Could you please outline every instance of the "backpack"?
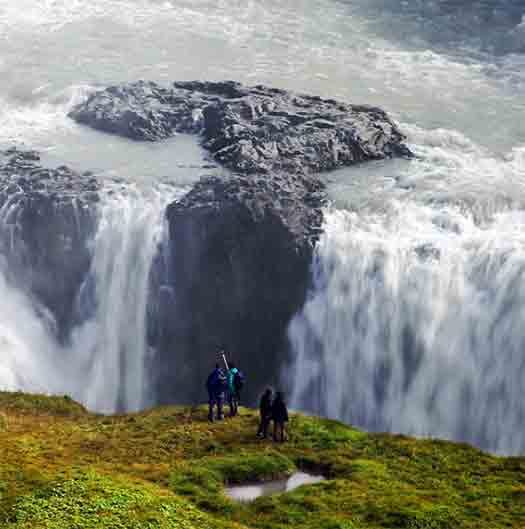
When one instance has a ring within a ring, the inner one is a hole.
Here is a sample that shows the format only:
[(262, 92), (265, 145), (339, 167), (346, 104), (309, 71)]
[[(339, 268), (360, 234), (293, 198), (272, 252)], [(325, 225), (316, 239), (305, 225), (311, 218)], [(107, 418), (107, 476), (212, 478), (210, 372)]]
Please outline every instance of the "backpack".
[(236, 391), (239, 392), (243, 389), (245, 378), (242, 372), (238, 370), (237, 371), (234, 376), (233, 383), (233, 385)]

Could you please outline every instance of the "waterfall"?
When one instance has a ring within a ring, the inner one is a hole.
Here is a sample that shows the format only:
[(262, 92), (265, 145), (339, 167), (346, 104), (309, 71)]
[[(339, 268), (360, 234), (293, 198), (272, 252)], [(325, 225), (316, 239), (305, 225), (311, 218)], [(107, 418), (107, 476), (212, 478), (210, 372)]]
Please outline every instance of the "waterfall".
[(525, 211), (502, 211), (481, 222), (464, 208), (445, 205), (439, 207), (407, 202), (392, 201), (383, 211), (365, 214), (334, 210), (326, 213), (326, 231), (318, 247), (313, 268), (313, 288), (304, 309), (292, 321), (289, 332), (294, 354), (288, 374), (294, 406), (346, 421), (370, 429), (465, 440), (496, 452), (519, 453), (525, 451), (525, 353)]
[(88, 305), (93, 307), (93, 315), (72, 332), (72, 354), (84, 381), (80, 390), (81, 399), (89, 408), (103, 411), (126, 410), (139, 410), (152, 403), (151, 386), (148, 382), (148, 365), (153, 352), (147, 344), (146, 319), (148, 305), (150, 269), (166, 231), (164, 216), (165, 208), (174, 194), (164, 190), (149, 189), (147, 193), (128, 184), (124, 192), (108, 194), (101, 205), (99, 226), (93, 244), (93, 259), (90, 272), (81, 290), (87, 290)]
[(51, 393), (66, 393), (81, 401), (91, 409), (103, 412), (141, 409), (152, 402), (149, 366), (153, 352), (147, 342), (147, 312), (150, 299), (149, 279), (152, 264), (164, 241), (166, 230), (164, 215), (166, 206), (177, 195), (172, 187), (158, 185), (144, 188), (127, 182), (122, 186), (107, 184), (102, 192), (97, 214), (98, 222), (94, 238), (90, 243), (91, 267), (79, 289), (77, 305), (80, 323), (74, 327), (66, 344), (60, 344), (55, 338), (53, 317), (19, 286), (12, 285), (0, 269), (0, 291), (2, 296), (0, 334), (2, 353), (0, 360), (0, 389), (15, 389)]
[(1, 352), (0, 361), (0, 390), (13, 391), (23, 389), (29, 389), (36, 392), (58, 392), (61, 385), (61, 370), (59, 370), (51, 330), (53, 323), (51, 315), (39, 307), (23, 292), (11, 285), (6, 278), (5, 267), (0, 268), (0, 348)]

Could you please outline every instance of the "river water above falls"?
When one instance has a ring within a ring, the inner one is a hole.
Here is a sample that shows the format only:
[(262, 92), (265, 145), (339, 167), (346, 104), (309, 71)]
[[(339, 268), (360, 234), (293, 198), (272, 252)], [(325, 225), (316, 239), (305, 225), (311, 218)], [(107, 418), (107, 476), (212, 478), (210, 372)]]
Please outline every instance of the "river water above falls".
[(164, 235), (163, 209), (204, 172), (205, 158), (195, 139), (182, 136), (157, 144), (139, 144), (88, 130), (67, 119), (67, 111), (95, 90), (113, 83), (138, 80), (233, 79), (250, 84), (260, 83), (385, 108), (399, 123), (417, 158), (372, 163), (327, 174), (332, 204), (325, 212), (325, 229), (312, 265), (312, 287), (306, 305), (290, 324), (291, 358), (283, 360), (283, 379), (288, 384), (292, 406), (349, 421), (361, 427), (467, 440), (488, 449), (508, 453), (525, 453), (525, 335), (522, 330), (525, 313), (525, 11), (520, 2), (497, 0), (458, 3), (385, 0), (248, 1), (80, 0), (5, 0), (0, 3), (0, 147), (17, 146), (38, 149), (48, 163), (98, 172), (104, 183), (90, 277), (98, 285), (96, 309), (73, 332), (70, 343), (58, 345), (49, 335), (48, 322), (25, 295), (0, 276), (1, 302), (0, 311), (0, 387), (70, 392), (92, 407), (106, 411), (140, 408), (152, 402), (144, 322), (149, 266)]

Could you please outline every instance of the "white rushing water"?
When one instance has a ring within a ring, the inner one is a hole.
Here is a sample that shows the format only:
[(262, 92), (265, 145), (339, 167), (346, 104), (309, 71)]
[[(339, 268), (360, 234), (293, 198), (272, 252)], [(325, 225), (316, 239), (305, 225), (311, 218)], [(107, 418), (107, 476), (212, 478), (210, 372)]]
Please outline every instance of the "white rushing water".
[(421, 139), (421, 131), (413, 131), (426, 146), (414, 147), (423, 159), (411, 163), (408, 172), (376, 178), (383, 171), (393, 169), (385, 164), (368, 169), (375, 176), (352, 173), (351, 191), (344, 190), (349, 171), (334, 176), (333, 195), (346, 195), (348, 200), (325, 212), (325, 232), (318, 247), (313, 268), (313, 286), (304, 310), (294, 318), (289, 331), (294, 353), (288, 376), (292, 389), (291, 404), (373, 429), (466, 440), (501, 453), (522, 453), (525, 449), (525, 400), (525, 336), (523, 329), (525, 306), (525, 148), (503, 159), (494, 159), (456, 133), (441, 131)]
[(95, 312), (92, 317), (73, 331), (71, 351), (69, 355), (73, 359), (75, 372), (83, 374), (86, 383), (74, 391), (89, 408), (109, 412), (116, 410), (140, 410), (153, 402), (151, 377), (148, 371), (152, 353), (146, 341), (146, 317), (149, 291), (148, 287), (151, 264), (166, 233), (164, 214), (166, 205), (176, 197), (172, 189), (149, 191), (145, 196), (143, 192), (126, 186), (125, 194), (116, 193), (106, 197), (100, 211), (100, 222), (94, 241), (92, 266), (87, 279), (93, 290)]
[(21, 292), (10, 285), (6, 280), (4, 269), (0, 273), (0, 293), (2, 302), (0, 304), (0, 349), (2, 354), (0, 365), (0, 385), (3, 390), (13, 391), (26, 388), (34, 391), (52, 392), (64, 387), (62, 380), (64, 374), (55, 355), (56, 349), (50, 339), (51, 333), (45, 319), (40, 317), (32, 301)]
[(146, 190), (131, 185), (107, 186), (98, 209), (98, 226), (92, 245), (92, 265), (79, 292), (79, 301), (85, 304), (88, 313), (84, 321), (74, 328), (69, 345), (62, 345), (55, 339), (53, 318), (26, 295), (9, 284), (1, 272), (0, 277), (1, 304), (0, 313), (2, 323), (0, 330), (2, 356), (0, 364), (0, 382), (3, 389), (18, 389), (48, 393), (68, 393), (95, 410), (105, 412), (120, 410), (140, 410), (153, 402), (150, 366), (152, 353), (146, 341), (146, 318), (148, 306), (148, 284), (151, 265), (163, 240), (167, 236), (164, 215), (166, 205), (180, 195), (180, 190), (166, 185)]
[(193, 142), (180, 137), (169, 143), (141, 145), (88, 130), (69, 121), (66, 115), (71, 106), (98, 87), (129, 80), (233, 79), (252, 84), (260, 83), (385, 107), (400, 122), (418, 159), (373, 163), (327, 175), (333, 204), (326, 214), (326, 231), (317, 250), (309, 302), (289, 327), (294, 351), (286, 372), (294, 406), (348, 420), (367, 427), (465, 439), (493, 450), (512, 453), (525, 452), (523, 389), (523, 265), (525, 182), (525, 10), (519, 0), (487, 0), (470, 2), (378, 0), (246, 0), (240, 3), (223, 0), (43, 0), (4, 0), (0, 2), (0, 145), (24, 145), (41, 150), (48, 161), (96, 171), (105, 180), (117, 176), (130, 186), (102, 202), (98, 232), (94, 240), (92, 279), (97, 288), (97, 312), (76, 331), (68, 356), (46, 337), (51, 321), (26, 296), (2, 280), (0, 382), (3, 387), (40, 386), (59, 391), (74, 391), (83, 401), (96, 408), (139, 407), (148, 402), (147, 348), (144, 343), (142, 314), (147, 297), (145, 282), (156, 240), (162, 236), (162, 213), (166, 198), (155, 195), (161, 181), (186, 186), (202, 172), (196, 161), (203, 155)]

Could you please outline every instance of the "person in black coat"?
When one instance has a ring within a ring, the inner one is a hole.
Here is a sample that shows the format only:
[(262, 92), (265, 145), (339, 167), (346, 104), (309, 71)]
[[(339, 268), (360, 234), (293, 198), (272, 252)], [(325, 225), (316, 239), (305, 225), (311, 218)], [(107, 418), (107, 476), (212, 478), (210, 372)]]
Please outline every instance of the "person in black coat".
[(274, 425), (273, 438), (276, 443), (279, 439), (283, 443), (285, 439), (285, 423), (289, 420), (287, 407), (284, 401), (283, 392), (277, 392), (276, 397), (272, 405), (272, 420), (274, 421)]
[(216, 364), (215, 368), (208, 377), (206, 383), (209, 399), (209, 409), (208, 418), (210, 422), (214, 422), (214, 407), (217, 406), (217, 419), (220, 420), (224, 419), (223, 406), (224, 398), (227, 387), (227, 379), (225, 374), (218, 364)]
[(273, 392), (271, 388), (267, 388), (261, 397), (259, 406), (260, 412), (260, 421), (259, 428), (257, 433), (257, 437), (267, 438), (268, 433), (268, 429), (272, 416)]

